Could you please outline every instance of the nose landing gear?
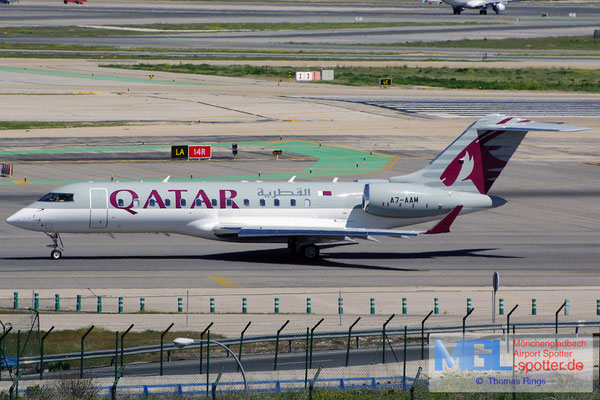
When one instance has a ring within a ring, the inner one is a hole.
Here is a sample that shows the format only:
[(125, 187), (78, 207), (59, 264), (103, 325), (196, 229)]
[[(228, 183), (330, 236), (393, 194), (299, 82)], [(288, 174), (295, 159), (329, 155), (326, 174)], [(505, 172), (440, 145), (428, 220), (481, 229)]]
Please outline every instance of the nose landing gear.
[(64, 246), (61, 238), (60, 237), (59, 233), (51, 233), (45, 232), (46, 235), (52, 239), (53, 243), (46, 246), (53, 248), (53, 249), (50, 254), (50, 258), (54, 260), (59, 260), (62, 256), (62, 251), (64, 251)]

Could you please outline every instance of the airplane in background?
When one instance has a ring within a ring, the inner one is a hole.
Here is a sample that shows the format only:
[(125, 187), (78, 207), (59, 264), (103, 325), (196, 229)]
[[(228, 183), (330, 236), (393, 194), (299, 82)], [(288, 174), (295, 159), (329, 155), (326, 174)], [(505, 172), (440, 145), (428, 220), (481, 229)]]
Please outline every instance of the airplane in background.
[[(368, 179), (351, 182), (296, 182), (293, 176), (288, 182), (169, 182), (168, 176), (163, 182), (80, 182), (59, 187), (6, 219), (9, 224), (25, 229), (43, 232), (51, 238), (51, 259), (61, 259), (63, 249), (60, 233), (150, 233), (179, 234), (214, 240), (263, 243), (286, 243), (292, 252), (308, 260), (316, 259), (320, 254), (317, 244), (353, 242), (357, 239), (375, 240), (377, 236), (408, 238), (426, 234), (447, 233), (456, 216), (501, 206), (507, 200), (487, 194), (528, 131), (577, 131), (589, 128), (552, 123), (542, 123), (492, 114), (473, 123), (451, 144), (424, 168), (412, 174), (381, 179)], [(427, 231), (401, 230), (397, 228), (440, 219), (435, 226)]]
[(506, 5), (510, 0), (423, 0), (423, 3), (432, 4), (440, 4), (445, 3), (453, 7), (453, 15), (460, 15), (464, 9), (479, 9), (479, 12), (482, 16), (487, 14), (488, 7), (492, 9), (497, 14), (506, 9)]

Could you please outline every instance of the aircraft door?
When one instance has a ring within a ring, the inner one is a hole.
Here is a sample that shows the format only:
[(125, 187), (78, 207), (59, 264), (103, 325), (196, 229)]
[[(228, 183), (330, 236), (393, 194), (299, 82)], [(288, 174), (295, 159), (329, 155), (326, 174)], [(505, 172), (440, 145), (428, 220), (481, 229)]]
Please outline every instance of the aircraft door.
[(108, 207), (107, 194), (107, 189), (103, 188), (91, 188), (90, 191), (90, 220), (89, 224), (90, 228), (106, 228), (107, 226)]

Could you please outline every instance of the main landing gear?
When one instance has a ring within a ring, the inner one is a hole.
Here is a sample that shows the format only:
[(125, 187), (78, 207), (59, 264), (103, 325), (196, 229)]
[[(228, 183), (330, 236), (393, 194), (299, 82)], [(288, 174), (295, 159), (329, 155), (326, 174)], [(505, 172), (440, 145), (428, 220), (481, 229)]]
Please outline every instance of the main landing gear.
[(453, 14), (456, 15), (460, 15), (463, 9), (461, 8), (463, 7), (453, 7)]
[(292, 254), (299, 256), (303, 259), (309, 261), (313, 261), (319, 258), (320, 252), (318, 247), (313, 243), (298, 244), (295, 240), (290, 240), (288, 243), (288, 248)]
[(62, 256), (62, 251), (64, 251), (64, 246), (61, 238), (60, 237), (59, 233), (51, 233), (45, 232), (46, 235), (52, 239), (53, 242), (54, 243), (46, 246), (49, 247), (53, 248), (53, 249), (50, 254), (50, 258), (53, 260), (57, 260), (61, 258)]

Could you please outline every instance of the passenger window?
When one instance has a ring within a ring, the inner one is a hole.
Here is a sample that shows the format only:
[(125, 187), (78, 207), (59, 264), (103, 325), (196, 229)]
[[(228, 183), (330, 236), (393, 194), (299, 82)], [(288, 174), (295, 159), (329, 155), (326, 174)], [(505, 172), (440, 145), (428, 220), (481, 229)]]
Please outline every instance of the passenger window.
[(304, 204), (306, 208), (309, 208), (311, 205), (311, 200), (309, 199), (305, 199)]
[(133, 203), (134, 207), (139, 207), (140, 203), (139, 199), (134, 199)]
[(170, 199), (165, 199), (165, 206), (169, 207), (170, 205)]
[(265, 200), (264, 199), (260, 199), (260, 206), (265, 206)]
[(149, 202), (149, 206), (154, 207), (155, 205), (155, 201), (154, 199), (150, 199)]
[(249, 199), (244, 199), (244, 206), (249, 206)]
[(198, 207), (202, 205), (202, 200), (200, 199), (196, 199), (195, 201), (195, 205)]
[(226, 201), (226, 205), (229, 206), (233, 205), (232, 204), (232, 200), (231, 199), (227, 199)]
[(186, 201), (185, 199), (181, 199), (180, 201), (180, 205), (183, 207), (184, 206), (186, 206)]
[(124, 200), (122, 199), (118, 199), (118, 205), (119, 207), (123, 207), (124, 205)]
[(278, 199), (274, 199), (274, 206), (279, 206), (280, 204), (280, 200)]
[(297, 206), (296, 205), (296, 201), (295, 199), (291, 199), (290, 201), (290, 205), (293, 207)]
[(212, 206), (215, 207), (217, 206), (217, 201), (216, 199), (212, 199), (211, 202)]

